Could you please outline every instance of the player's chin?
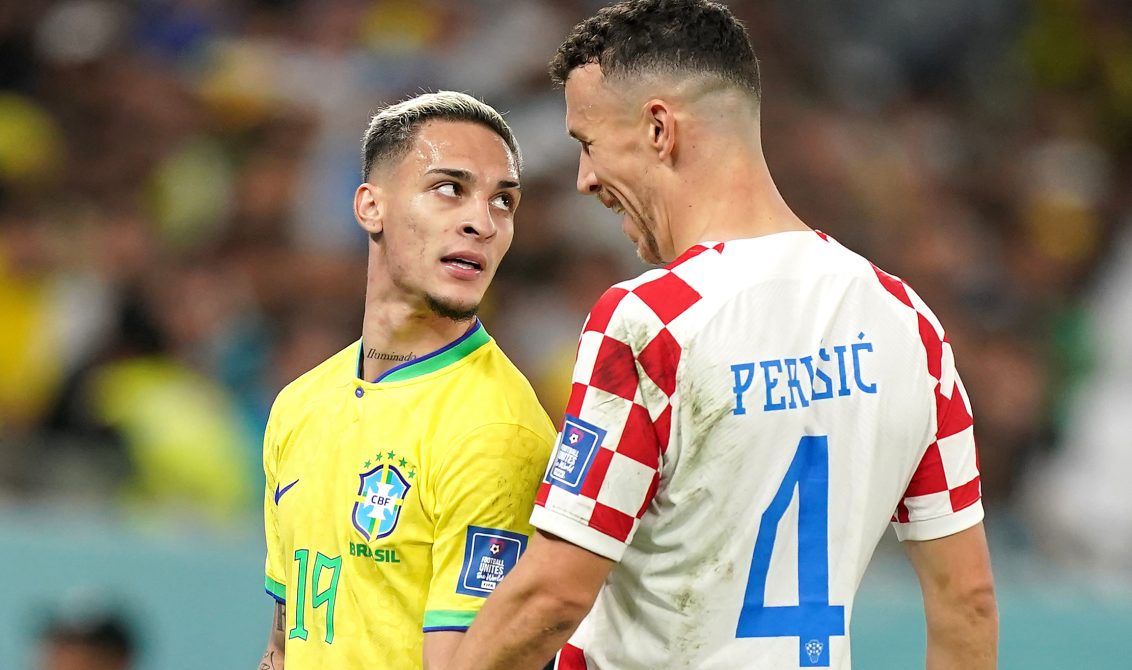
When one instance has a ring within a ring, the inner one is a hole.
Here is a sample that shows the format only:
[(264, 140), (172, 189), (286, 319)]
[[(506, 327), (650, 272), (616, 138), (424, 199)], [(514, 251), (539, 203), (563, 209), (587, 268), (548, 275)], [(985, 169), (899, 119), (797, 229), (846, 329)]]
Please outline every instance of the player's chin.
[(477, 315), (482, 295), (468, 296), (445, 296), (430, 294), (426, 296), (426, 304), (431, 311), (438, 316), (456, 321), (464, 321), (472, 319)]
[(666, 264), (658, 249), (652, 244), (650, 244), (648, 238), (643, 237), (637, 241), (637, 247), (636, 249), (638, 257), (645, 263), (655, 265), (662, 265)]

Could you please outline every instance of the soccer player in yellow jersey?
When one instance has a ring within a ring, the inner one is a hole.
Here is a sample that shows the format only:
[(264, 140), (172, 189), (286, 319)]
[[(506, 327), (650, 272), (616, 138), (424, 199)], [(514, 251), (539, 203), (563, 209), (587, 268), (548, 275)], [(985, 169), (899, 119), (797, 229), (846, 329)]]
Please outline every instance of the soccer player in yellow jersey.
[(369, 237), (367, 288), (362, 337), (286, 387), (275, 400), (265, 437), (266, 590), (277, 601), (270, 637), (260, 668), (407, 670), (445, 663), (482, 604), (524, 550), (532, 530), (528, 519), (556, 432), (529, 385), (476, 319), (477, 307), (512, 239), (514, 214), (520, 198), (520, 156), (512, 131), (494, 109), (465, 94), (445, 92), (423, 95), (389, 107), (374, 116), (364, 136), (364, 181), (355, 192), (354, 215)]

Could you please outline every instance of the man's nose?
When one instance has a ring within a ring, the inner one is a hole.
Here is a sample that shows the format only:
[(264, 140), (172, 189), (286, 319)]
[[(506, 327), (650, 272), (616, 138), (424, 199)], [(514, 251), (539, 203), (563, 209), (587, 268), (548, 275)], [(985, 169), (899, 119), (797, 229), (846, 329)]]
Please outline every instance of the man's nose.
[(482, 203), (482, 206), (475, 206), (465, 221), (462, 229), (465, 234), (472, 236), (480, 237), (484, 239), (491, 239), (496, 233), (498, 228), (492, 216), (492, 210), (491, 203)]
[(587, 153), (583, 150), (580, 154), (576, 187), (578, 192), (584, 195), (589, 195), (594, 194), (600, 190), (600, 185), (593, 170), (591, 161)]

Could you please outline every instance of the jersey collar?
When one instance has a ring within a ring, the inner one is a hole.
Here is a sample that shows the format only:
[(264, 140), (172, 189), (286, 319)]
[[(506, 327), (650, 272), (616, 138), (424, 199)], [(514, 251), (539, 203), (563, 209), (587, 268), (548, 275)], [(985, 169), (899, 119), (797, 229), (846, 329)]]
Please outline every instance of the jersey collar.
[[(473, 326), (464, 334), (456, 340), (433, 352), (395, 366), (381, 374), (372, 383), (404, 381), (425, 375), (451, 365), (466, 357), (491, 340), (478, 317)], [(362, 357), (364, 348), (363, 343), (359, 341), (357, 368), (356, 376), (361, 380), (363, 372)]]

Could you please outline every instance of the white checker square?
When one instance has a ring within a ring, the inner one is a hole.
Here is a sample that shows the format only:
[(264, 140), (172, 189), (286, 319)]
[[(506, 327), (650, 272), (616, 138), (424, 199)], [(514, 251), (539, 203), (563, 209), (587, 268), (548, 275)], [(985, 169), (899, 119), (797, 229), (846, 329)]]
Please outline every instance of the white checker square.
[[(616, 331), (618, 337), (631, 347), (636, 356), (666, 324), (655, 313), (642, 298), (634, 293), (629, 293), (619, 303), (610, 324), (610, 332)], [(624, 332), (625, 324), (632, 324), (630, 332)]]
[[(607, 432), (603, 443), (610, 447), (619, 443), (627, 420), (632, 407), (633, 402), (611, 393), (591, 387), (587, 391), (579, 412), (579, 418), (596, 426)], [(639, 398), (640, 392), (639, 386), (636, 392)]]
[(634, 517), (641, 508), (656, 471), (622, 454), (614, 453), (597, 498), (598, 502)]
[(543, 506), (559, 514), (575, 518), (586, 525), (592, 515), (595, 504), (595, 500), (579, 495), (575, 495), (556, 486), (551, 485), (546, 501)]
[(939, 439), (937, 443), (945, 475), (949, 488), (953, 488), (968, 482), (978, 475), (973, 427), (968, 428), (948, 437)]
[(588, 384), (595, 364), (598, 353), (605, 336), (601, 333), (592, 331), (586, 331), (580, 337), (576, 361), (574, 368), (572, 382)]
[(946, 397), (951, 398), (953, 393), (956, 377), (954, 353), (952, 348), (949, 342), (942, 342), (941, 366), (940, 393)]
[(905, 498), (904, 503), (908, 510), (910, 522), (925, 520), (951, 513), (952, 509), (949, 490), (940, 492)]
[(932, 311), (907, 283), (904, 283), (904, 287), (915, 310), (919, 315), (924, 317), (932, 326), (940, 340), (944, 339), (945, 333), (942, 325)]

